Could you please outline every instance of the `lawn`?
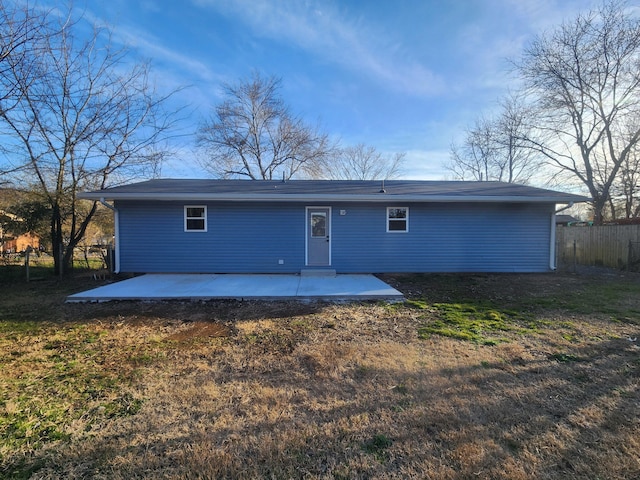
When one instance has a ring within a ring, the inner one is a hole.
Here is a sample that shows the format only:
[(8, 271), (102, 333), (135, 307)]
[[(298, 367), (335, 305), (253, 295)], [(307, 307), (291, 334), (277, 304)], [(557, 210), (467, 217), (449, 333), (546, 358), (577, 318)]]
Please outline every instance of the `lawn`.
[(59, 280), (41, 273), (39, 281), (28, 283), (3, 271), (0, 275), (0, 478), (306, 478), (313, 479), (402, 478), (609, 479), (640, 478), (640, 277), (624, 274), (392, 275), (382, 277), (407, 295), (407, 303), (316, 303), (239, 301), (63, 304), (66, 295), (101, 284), (87, 274)]

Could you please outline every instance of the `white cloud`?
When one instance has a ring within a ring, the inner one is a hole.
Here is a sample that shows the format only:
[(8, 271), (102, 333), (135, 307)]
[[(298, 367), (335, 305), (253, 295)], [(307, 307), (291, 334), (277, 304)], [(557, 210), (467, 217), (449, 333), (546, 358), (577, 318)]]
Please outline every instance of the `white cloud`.
[(160, 12), (162, 11), (162, 7), (154, 0), (142, 0), (140, 4), (143, 9), (147, 11), (154, 12)]
[(360, 75), (370, 77), (394, 90), (413, 95), (428, 96), (440, 93), (445, 87), (443, 79), (413, 59), (393, 42), (388, 40), (389, 32), (376, 30), (361, 19), (349, 18), (345, 11), (330, 2), (305, 1), (249, 0), (193, 0), (196, 5), (213, 9), (246, 24), (256, 35), (288, 43), (309, 52), (326, 61), (332, 62)]
[[(171, 101), (172, 107), (193, 110), (192, 120), (198, 120), (200, 115), (206, 114), (206, 109), (214, 98), (219, 96), (218, 85), (228, 80), (223, 74), (217, 72), (199, 58), (168, 47), (162, 40), (147, 30), (124, 22), (114, 25), (109, 24), (86, 9), (83, 13), (83, 18), (90, 24), (107, 28), (111, 33), (111, 41), (115, 44), (131, 49), (136, 55), (126, 57), (134, 63), (140, 59), (151, 59), (152, 65), (152, 76), (160, 92), (164, 94), (171, 92), (178, 91), (177, 95), (173, 95)], [(147, 1), (143, 7), (152, 10), (159, 8), (155, 2)]]
[(406, 152), (406, 161), (403, 169), (404, 173), (402, 178), (409, 180), (444, 180), (447, 174), (444, 164), (449, 160), (449, 150), (424, 150), (414, 149)]
[(148, 33), (131, 27), (119, 26), (113, 30), (120, 42), (133, 48), (142, 54), (142, 56), (154, 59), (154, 63), (161, 64), (174, 70), (185, 72), (186, 76), (206, 82), (220, 82), (221, 76), (210, 69), (208, 65), (190, 56), (169, 48), (163, 46), (161, 41)]
[(601, 0), (541, 0), (533, 1), (511, 0), (497, 0), (497, 6), (502, 10), (510, 12), (510, 15), (525, 20), (532, 31), (542, 34), (545, 31), (551, 29), (572, 18), (580, 12), (585, 12), (602, 4)]
[[(128, 48), (144, 59), (152, 59), (154, 72), (162, 77), (164, 83), (171, 90), (188, 86), (184, 79), (189, 78), (191, 82), (213, 83), (218, 84), (225, 80), (223, 76), (213, 70), (205, 63), (201, 61), (196, 57), (188, 55), (180, 51), (166, 47), (162, 39), (150, 33), (148, 29), (138, 28), (135, 24), (122, 21), (117, 24), (111, 24), (88, 9), (78, 10), (89, 25), (107, 29), (111, 35), (110, 40), (116, 45)], [(141, 7), (152, 12), (161, 10), (160, 5), (153, 0), (145, 0)]]

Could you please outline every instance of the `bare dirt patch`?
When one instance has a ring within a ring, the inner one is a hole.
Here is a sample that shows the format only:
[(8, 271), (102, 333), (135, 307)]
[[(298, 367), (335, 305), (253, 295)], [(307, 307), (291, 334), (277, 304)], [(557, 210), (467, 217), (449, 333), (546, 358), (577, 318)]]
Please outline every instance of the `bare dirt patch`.
[(224, 325), (216, 323), (195, 322), (191, 324), (185, 324), (183, 329), (167, 336), (166, 339), (170, 341), (183, 342), (187, 342), (191, 340), (199, 340), (211, 338), (227, 337), (230, 333), (230, 329)]
[(28, 286), (0, 303), (0, 476), (20, 478), (365, 478), (502, 478), (517, 479), (640, 478), (640, 281), (627, 275), (547, 275), (389, 275), (382, 277), (407, 295), (408, 303), (211, 302), (125, 302), (79, 305), (62, 304), (63, 296), (81, 286), (74, 283)]

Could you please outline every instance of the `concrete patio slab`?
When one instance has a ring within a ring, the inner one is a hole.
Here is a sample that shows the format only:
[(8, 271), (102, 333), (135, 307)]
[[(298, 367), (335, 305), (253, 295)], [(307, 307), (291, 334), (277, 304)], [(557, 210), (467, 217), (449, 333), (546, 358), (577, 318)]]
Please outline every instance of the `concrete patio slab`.
[(403, 300), (403, 294), (372, 275), (345, 275), (323, 276), (279, 275), (207, 274), (147, 274), (68, 296), (66, 302), (93, 302), (123, 300), (165, 300), (180, 299), (197, 300), (220, 299), (319, 299), (342, 300)]

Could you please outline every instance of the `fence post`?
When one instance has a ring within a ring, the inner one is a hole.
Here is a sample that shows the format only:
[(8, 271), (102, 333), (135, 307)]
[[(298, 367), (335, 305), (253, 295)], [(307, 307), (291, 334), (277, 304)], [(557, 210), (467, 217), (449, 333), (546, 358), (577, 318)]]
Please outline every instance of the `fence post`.
[(29, 282), (30, 280), (29, 264), (30, 258), (31, 248), (29, 245), (25, 251), (25, 265), (26, 281)]
[(575, 239), (574, 238), (573, 245), (573, 273), (576, 273), (577, 269), (577, 244)]
[(631, 271), (631, 268), (633, 260), (633, 245), (631, 240), (629, 240), (628, 245), (628, 258), (626, 271)]

